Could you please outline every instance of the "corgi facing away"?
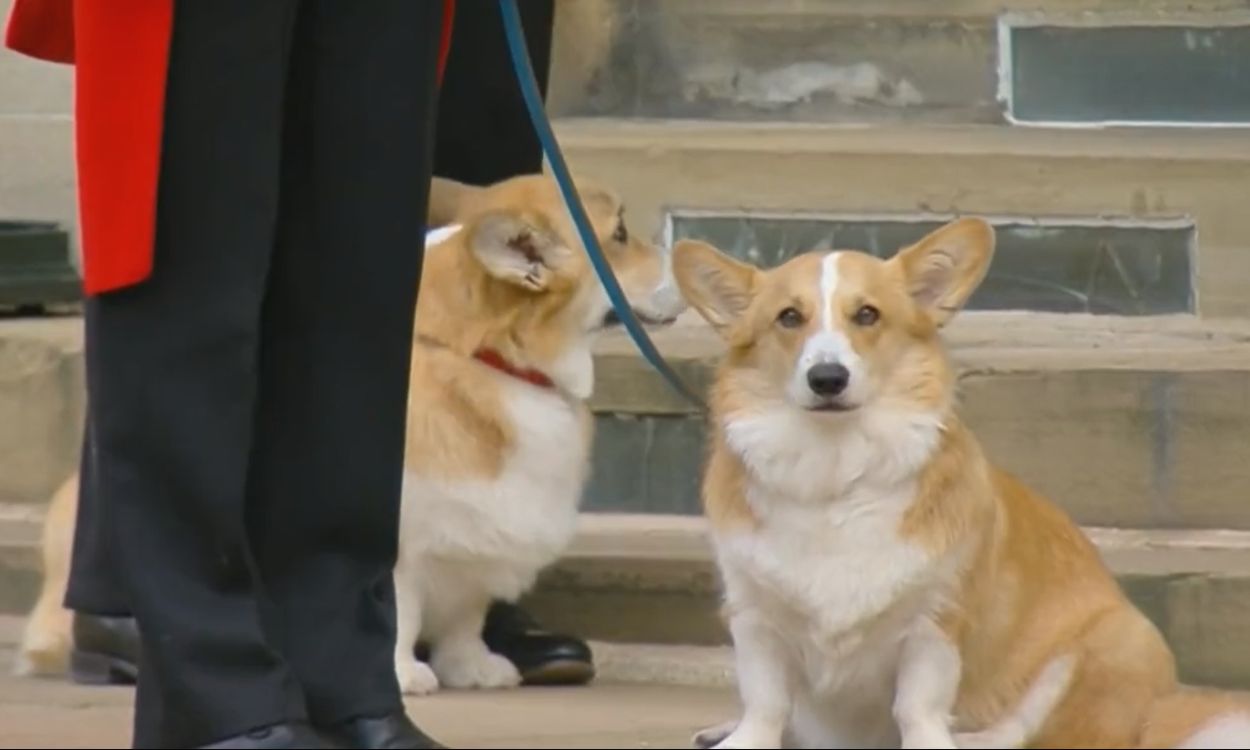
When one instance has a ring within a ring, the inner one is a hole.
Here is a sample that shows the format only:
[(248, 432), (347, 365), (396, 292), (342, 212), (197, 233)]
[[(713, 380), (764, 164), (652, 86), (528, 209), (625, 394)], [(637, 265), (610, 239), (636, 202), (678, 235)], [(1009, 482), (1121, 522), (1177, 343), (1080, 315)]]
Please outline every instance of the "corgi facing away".
[(1173, 656), (1158, 630), (1127, 600), (1090, 542), (1064, 512), (991, 464), (955, 412), (955, 375), (940, 343), (939, 330), (971, 296), (989, 268), (995, 245), (993, 229), (981, 219), (954, 221), (886, 261), (855, 251), (806, 254), (768, 271), (740, 263), (699, 242), (685, 241), (674, 247), (674, 273), (685, 298), (723, 336), (728, 350), (712, 388), (711, 446), (702, 492), (722, 576), (743, 711), (739, 719), (699, 734), (695, 744), (728, 748), (1250, 747), (1250, 706), (1229, 695), (1178, 687)]
[[(397, 674), (405, 693), (427, 693), (439, 687), (502, 687), (519, 684), (520, 676), (511, 661), (490, 652), (479, 635), (491, 599), (514, 600), (531, 586), (540, 570), (558, 557), (571, 540), (588, 471), (592, 421), (585, 401), (594, 386), (592, 344), (597, 333), (618, 322), (551, 178), (535, 174), (460, 193), (454, 208), (439, 207), (454, 221), (427, 251), (416, 317), (417, 334), (412, 364), (399, 560), (395, 573), (398, 611)], [(602, 187), (581, 183), (578, 190), (605, 253), (635, 313), (646, 324), (669, 324), (686, 308), (672, 277), (668, 253), (628, 232), (619, 198)], [(419, 638), (430, 645), (429, 664), (413, 659), (413, 647)]]

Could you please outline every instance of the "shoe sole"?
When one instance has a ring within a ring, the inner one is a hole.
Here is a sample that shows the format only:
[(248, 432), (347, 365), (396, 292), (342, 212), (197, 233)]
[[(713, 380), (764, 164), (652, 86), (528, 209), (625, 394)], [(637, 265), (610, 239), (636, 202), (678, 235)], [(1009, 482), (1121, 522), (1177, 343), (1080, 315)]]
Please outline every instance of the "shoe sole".
[[(74, 651), (70, 659), (70, 676), (75, 683), (86, 685), (133, 685), (137, 682), (138, 670), (134, 665), (124, 660), (98, 653)], [(595, 667), (585, 662), (573, 660), (556, 660), (526, 672), (523, 676), (523, 684), (530, 686), (558, 686), (581, 685), (592, 681), (595, 675)]]
[(104, 654), (90, 652), (74, 651), (70, 657), (69, 671), (71, 679), (78, 684), (87, 685), (133, 685), (137, 684), (138, 670), (136, 666), (124, 660)]
[(558, 660), (549, 662), (523, 673), (523, 684), (529, 686), (558, 686), (581, 685), (589, 682), (595, 677), (595, 670), (594, 666), (583, 661), (569, 660)]

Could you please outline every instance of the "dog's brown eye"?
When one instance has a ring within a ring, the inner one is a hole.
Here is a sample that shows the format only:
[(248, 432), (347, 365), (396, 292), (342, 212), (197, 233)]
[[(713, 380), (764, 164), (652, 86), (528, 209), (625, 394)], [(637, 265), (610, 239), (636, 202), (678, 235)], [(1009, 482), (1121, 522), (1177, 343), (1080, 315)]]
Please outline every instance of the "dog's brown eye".
[(804, 324), (804, 320), (803, 316), (795, 307), (789, 307), (782, 310), (777, 317), (777, 321), (782, 327), (789, 328), (796, 328)]
[(627, 242), (629, 237), (628, 231), (623, 223), (618, 225), (618, 226), (613, 235), (614, 241), (621, 243)]
[(862, 305), (856, 312), (852, 318), (857, 325), (866, 327), (874, 324), (880, 319), (880, 313), (878, 309), (871, 305)]

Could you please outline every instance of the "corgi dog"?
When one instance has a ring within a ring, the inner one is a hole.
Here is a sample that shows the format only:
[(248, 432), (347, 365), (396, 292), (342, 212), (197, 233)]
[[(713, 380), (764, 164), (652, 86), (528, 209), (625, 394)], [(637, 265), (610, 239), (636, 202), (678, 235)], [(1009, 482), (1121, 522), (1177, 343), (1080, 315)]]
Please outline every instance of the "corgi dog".
[(1091, 542), (1062, 510), (991, 464), (956, 412), (955, 375), (939, 339), (940, 329), (967, 301), (987, 273), (995, 247), (994, 229), (981, 219), (952, 221), (886, 261), (855, 251), (804, 254), (768, 271), (741, 263), (700, 242), (684, 241), (673, 247), (674, 274), (684, 297), (723, 338), (727, 350), (711, 392), (711, 443), (702, 492), (723, 584), (725, 610), (734, 649), (742, 712), (738, 719), (695, 736), (701, 747), (758, 748), (1250, 747), (1250, 705), (1231, 694), (1193, 690), (1178, 685), (1173, 656), (1160, 633), (1126, 598)]
[[(583, 248), (553, 179), (531, 174), (484, 188), (457, 187), (455, 198), (440, 200), (434, 210), (452, 220), (427, 247), (417, 311), (408, 418), (399, 559), (395, 572), (398, 624), (395, 665), (401, 688), (408, 694), (426, 694), (439, 687), (490, 688), (518, 685), (521, 678), (512, 662), (491, 652), (479, 636), (490, 600), (515, 600), (532, 585), (541, 569), (555, 561), (571, 541), (589, 465), (593, 421), (586, 403), (594, 384), (592, 345), (599, 332), (619, 322)], [(602, 186), (579, 184), (584, 207), (632, 309), (644, 324), (670, 324), (686, 307), (673, 280), (668, 253), (627, 230), (620, 198)], [(417, 640), (429, 645), (428, 663), (413, 658)]]
[[(398, 627), (395, 667), (401, 686), (410, 694), (429, 693), (440, 684), (458, 687), (501, 687), (520, 683), (513, 663), (490, 652), (479, 637), (490, 600), (515, 599), (531, 585), (540, 569), (556, 559), (571, 539), (588, 470), (592, 420), (585, 402), (595, 383), (591, 347), (597, 333), (619, 322), (572, 226), (554, 182), (542, 175), (527, 175), (482, 188), (437, 178), (433, 181), (428, 215), (430, 226), (419, 297), (412, 364), (399, 554), (396, 570)], [(14, 671), (26, 675), (64, 674), (71, 655), (73, 615), (64, 606), (80, 483), (76, 473), (54, 495), (42, 529), (43, 584), (37, 601), (27, 619)], [(646, 324), (663, 326), (686, 310), (671, 273), (668, 253), (628, 231), (618, 195), (603, 187), (581, 182), (578, 189), (605, 253), (636, 315)], [(418, 638), (431, 648), (429, 665), (413, 658)]]

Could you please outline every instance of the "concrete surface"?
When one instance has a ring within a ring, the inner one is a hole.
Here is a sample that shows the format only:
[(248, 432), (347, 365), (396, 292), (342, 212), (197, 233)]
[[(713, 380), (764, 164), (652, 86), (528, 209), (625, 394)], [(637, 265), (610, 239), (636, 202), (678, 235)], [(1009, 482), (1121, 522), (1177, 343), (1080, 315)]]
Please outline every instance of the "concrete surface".
[(687, 117), (789, 121), (1000, 121), (1003, 117), (995, 99), (998, 56), (997, 24), (1000, 14), (1024, 12), (1071, 24), (1187, 22), (1202, 24), (1234, 23), (1247, 17), (1244, 4), (1229, 0), (1142, 3), (1131, 0), (903, 0), (811, 0), (802, 2), (762, 3), (752, 0), (568, 0), (557, 5), (549, 108), (558, 115), (588, 114), (615, 117)]
[[(583, 688), (559, 689), (527, 688), (507, 692), (446, 693), (407, 702), (410, 715), (430, 734), (453, 748), (686, 748), (694, 731), (731, 717), (737, 703), (731, 690), (723, 688), (692, 688), (615, 684), (598, 684)], [(82, 687), (57, 680), (35, 681), (0, 676), (0, 748), (129, 748), (133, 689)]]
[[(449, 692), (407, 701), (410, 714), (431, 734), (453, 747), (498, 748), (685, 748), (695, 730), (730, 717), (737, 706), (731, 682), (723, 673), (729, 663), (728, 649), (688, 649), (638, 648), (594, 645), (603, 677), (588, 687), (561, 689), (535, 688), (490, 692)], [(20, 678), (9, 676), (13, 648), (22, 623), (17, 617), (0, 617), (0, 748), (129, 748), (133, 689), (125, 687), (82, 687), (60, 678)], [(657, 673), (644, 671), (647, 663), (655, 665), (674, 656), (684, 664), (684, 674), (722, 672), (712, 679), (687, 680), (685, 684), (648, 684)], [(633, 662), (628, 671), (617, 673), (614, 664)]]
[[(38, 61), (0, 47), (0, 221), (22, 219), (59, 221), (76, 236), (75, 182), (71, 118), (73, 70), (71, 66)], [(7, 21), (12, 0), (0, 0), (0, 27)]]
[(85, 397), (82, 354), (82, 323), (79, 317), (41, 319), (0, 319), (0, 502), (43, 503), (76, 467), (81, 444)]
[(981, 126), (849, 126), (587, 119), (557, 121), (556, 131), (572, 169), (612, 184), (622, 194), (636, 231), (659, 234), (667, 211), (686, 209), (739, 211), (830, 212), (841, 214), (978, 214), (995, 216), (1169, 219), (1192, 218), (1198, 227), (1196, 288), (1198, 311), (1205, 317), (1250, 317), (1250, 299), (1243, 292), (1250, 283), (1250, 217), (1241, 200), (1250, 186), (1250, 130), (1075, 130)]
[[(71, 262), (77, 264), (77, 215), (75, 199), (76, 180), (73, 159), (72, 123), (68, 115), (0, 114), (0, 220), (53, 220), (71, 233)], [(0, 60), (12, 53), (0, 50)], [(4, 74), (0, 69), (0, 81)]]
[[(73, 159), (71, 110), (73, 70), (71, 66), (41, 62), (0, 47), (0, 220), (28, 219), (60, 221), (74, 234), (77, 222), (74, 200), (75, 181)], [(0, 26), (7, 20), (13, 0), (0, 0)]]

